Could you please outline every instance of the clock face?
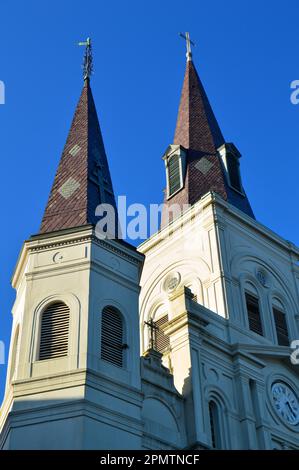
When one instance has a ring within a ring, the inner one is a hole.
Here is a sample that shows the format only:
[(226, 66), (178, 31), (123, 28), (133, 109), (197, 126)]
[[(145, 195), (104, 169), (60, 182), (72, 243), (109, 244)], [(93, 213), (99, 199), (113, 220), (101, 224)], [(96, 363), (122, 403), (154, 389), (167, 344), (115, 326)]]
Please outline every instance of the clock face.
[(289, 386), (282, 382), (275, 382), (272, 386), (271, 390), (272, 394), (272, 401), (275, 409), (278, 415), (288, 424), (294, 426), (299, 423), (299, 401), (297, 396), (293, 390)]

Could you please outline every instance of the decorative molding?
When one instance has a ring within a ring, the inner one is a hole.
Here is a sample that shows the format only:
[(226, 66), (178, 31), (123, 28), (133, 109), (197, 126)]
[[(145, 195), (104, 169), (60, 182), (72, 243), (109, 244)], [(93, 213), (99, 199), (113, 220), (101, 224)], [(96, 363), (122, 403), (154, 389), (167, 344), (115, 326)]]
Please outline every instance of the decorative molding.
[(29, 246), (28, 251), (31, 252), (39, 252), (50, 249), (63, 247), (64, 246), (81, 244), (85, 242), (93, 240), (91, 235), (88, 236), (82, 237), (74, 239), (65, 240), (58, 242), (56, 241), (51, 243), (51, 242), (46, 243), (36, 246)]
[(127, 253), (119, 247), (114, 246), (106, 240), (99, 240), (94, 234), (90, 234), (90, 235), (58, 241), (50, 241), (34, 246), (29, 246), (27, 250), (31, 253), (40, 252), (46, 250), (57, 248), (58, 249), (62, 247), (81, 244), (87, 242), (94, 242), (95, 244), (104, 248), (112, 253), (116, 254), (121, 257), (126, 259), (135, 265), (139, 265), (141, 261), (142, 254), (136, 251), (134, 256)]
[(133, 256), (129, 254), (117, 247), (113, 245), (105, 240), (100, 240), (96, 237), (94, 235), (90, 238), (99, 246), (101, 246), (105, 248), (109, 251), (118, 255), (119, 255), (124, 258), (136, 265), (140, 265), (141, 257), (143, 258), (142, 254), (136, 251), (136, 253), (135, 251), (136, 257)]

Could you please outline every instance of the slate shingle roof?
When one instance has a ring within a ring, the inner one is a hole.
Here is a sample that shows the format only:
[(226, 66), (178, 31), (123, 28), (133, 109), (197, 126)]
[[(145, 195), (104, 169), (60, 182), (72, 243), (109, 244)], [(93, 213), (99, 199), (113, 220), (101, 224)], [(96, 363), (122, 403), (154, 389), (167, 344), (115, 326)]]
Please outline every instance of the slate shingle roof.
[[(165, 197), (164, 203), (167, 205), (178, 204), (182, 207), (185, 204), (194, 204), (204, 195), (210, 191), (216, 192), (225, 200), (254, 218), (251, 207), (246, 195), (239, 194), (228, 185), (224, 171), (223, 165), (218, 154), (217, 150), (225, 141), (210, 104), (203, 86), (192, 61), (188, 59), (186, 68), (178, 114), (174, 139), (173, 143), (184, 147), (187, 151), (187, 161), (184, 187), (169, 200)], [(162, 215), (162, 227), (166, 220)]]
[(115, 201), (110, 173), (96, 110), (89, 82), (86, 78), (75, 113), (50, 194), (41, 224), (40, 233), (44, 233), (90, 224), (95, 224), (100, 219), (95, 216), (95, 209), (100, 203), (107, 202), (115, 205)]

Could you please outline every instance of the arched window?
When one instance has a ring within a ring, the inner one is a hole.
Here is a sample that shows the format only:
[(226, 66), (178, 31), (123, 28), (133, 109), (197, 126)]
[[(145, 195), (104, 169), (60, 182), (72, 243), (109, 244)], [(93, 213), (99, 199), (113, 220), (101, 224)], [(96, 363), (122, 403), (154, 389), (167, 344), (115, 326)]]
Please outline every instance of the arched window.
[(210, 425), (211, 441), (211, 445), (213, 449), (222, 449), (221, 436), (220, 423), (219, 408), (215, 401), (211, 400), (210, 402), (209, 400), (209, 415)]
[(168, 315), (166, 314), (159, 318), (158, 320), (154, 321), (156, 328), (157, 326), (155, 342), (156, 344), (156, 350), (162, 353), (168, 350), (170, 346), (170, 341), (169, 336), (164, 333), (163, 330), (163, 326), (167, 324), (168, 322)]
[(277, 299), (273, 299), (273, 304), (272, 308), (276, 331), (277, 339), (278, 344), (284, 346), (289, 346), (290, 343), (288, 330), (286, 318), (285, 309), (281, 302)]
[(68, 355), (70, 308), (64, 303), (59, 301), (52, 303), (43, 311), (41, 319), (40, 339), (39, 348), (39, 360), (46, 360), (63, 357)]
[(264, 335), (260, 309), (260, 304), (258, 296), (248, 292), (245, 293), (247, 311), (249, 328), (252, 331), (262, 336)]
[(124, 344), (123, 331), (123, 321), (122, 316), (118, 309), (112, 306), (107, 306), (102, 310), (101, 329), (101, 359), (111, 363), (119, 367), (123, 367), (124, 359), (124, 349), (128, 346)]

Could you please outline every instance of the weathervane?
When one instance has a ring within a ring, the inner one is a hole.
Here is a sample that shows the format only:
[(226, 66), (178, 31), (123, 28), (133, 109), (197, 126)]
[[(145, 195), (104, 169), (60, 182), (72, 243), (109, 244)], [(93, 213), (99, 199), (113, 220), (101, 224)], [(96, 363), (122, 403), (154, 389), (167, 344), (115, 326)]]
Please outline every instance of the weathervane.
[(83, 66), (82, 64), (83, 72), (83, 76), (84, 80), (89, 79), (91, 75), (93, 72), (93, 59), (92, 52), (91, 39), (87, 37), (87, 40), (78, 43), (79, 46), (84, 46), (86, 47), (84, 57)]
[(156, 325), (152, 318), (148, 322), (146, 321), (143, 323), (148, 326), (150, 334), (150, 349), (156, 350), (156, 333), (159, 329)]
[(187, 54), (186, 52), (187, 61), (191, 61), (192, 60), (192, 56), (191, 45), (195, 46), (195, 43), (190, 39), (190, 35), (189, 32), (184, 33), (179, 33), (180, 37), (181, 37), (186, 40), (186, 44)]

